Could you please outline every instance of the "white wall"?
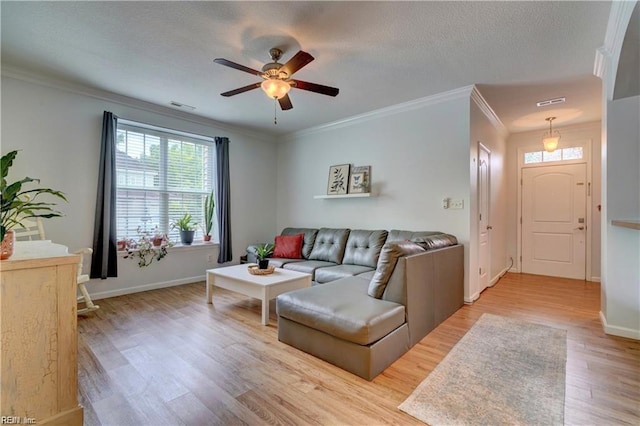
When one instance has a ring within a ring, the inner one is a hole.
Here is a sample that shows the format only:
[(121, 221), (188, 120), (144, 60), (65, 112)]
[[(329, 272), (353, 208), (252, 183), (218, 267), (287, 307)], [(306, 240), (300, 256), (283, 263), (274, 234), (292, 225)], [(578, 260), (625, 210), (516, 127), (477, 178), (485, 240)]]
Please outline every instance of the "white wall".
[[(74, 87), (67, 87), (60, 83), (17, 76), (2, 76), (2, 154), (18, 148), (20, 151), (9, 178), (17, 179), (27, 176), (40, 178), (43, 186), (61, 190), (67, 194), (70, 203), (58, 205), (65, 214), (63, 218), (45, 220), (47, 238), (73, 249), (92, 246), (100, 142), (103, 110), (110, 111), (123, 118), (194, 133), (212, 136), (226, 136), (230, 138), (232, 241), (234, 260), (236, 264), (249, 243), (271, 238), (276, 228), (276, 193), (274, 185), (268, 183), (276, 181), (276, 149), (272, 139), (223, 127), (213, 121), (163, 108), (120, 96)], [(211, 253), (217, 260), (217, 248), (200, 249), (193, 247), (173, 250), (168, 257), (150, 267), (140, 269), (130, 260), (119, 258), (119, 277), (115, 279), (95, 280), (87, 287), (93, 295), (107, 296), (166, 285), (196, 281), (203, 278), (206, 269), (218, 266), (216, 262), (206, 262)]]
[(611, 220), (640, 220), (640, 133), (638, 117), (640, 117), (640, 96), (635, 96), (607, 102), (606, 154), (605, 158), (606, 178), (606, 213), (603, 223), (606, 246), (603, 251), (607, 267), (603, 274), (602, 297), (602, 310), (604, 326), (607, 333), (640, 339), (640, 231), (611, 225)]
[[(465, 90), (436, 102), (368, 115), (349, 122), (289, 136), (278, 145), (277, 205), (277, 226), (279, 230), (288, 226), (323, 227), (346, 227), (354, 229), (377, 229), (436, 230), (454, 234), (465, 247), (465, 276), (468, 277), (468, 253), (470, 237), (469, 211), (470, 201), (469, 151), (470, 129), (469, 117), (470, 90)], [(329, 166), (347, 163), (357, 166), (371, 165), (374, 198), (313, 199), (314, 195), (326, 194)], [(441, 200), (446, 197), (463, 199), (465, 208), (461, 210), (443, 210)], [(468, 293), (468, 282), (465, 278), (465, 288)]]
[(506, 247), (507, 229), (507, 177), (505, 171), (506, 146), (507, 132), (492, 111), (487, 111), (488, 106), (475, 96), (470, 106), (470, 130), (471, 134), (470, 145), (471, 158), (470, 167), (470, 192), (471, 204), (469, 210), (470, 234), (476, 238), (471, 238), (470, 259), (470, 290), (467, 302), (473, 301), (479, 297), (479, 288), (478, 275), (474, 272), (479, 270), (477, 244), (478, 238), (477, 175), (478, 143), (482, 143), (491, 153), (490, 160), (490, 194), (489, 217), (491, 227), (490, 236), (491, 251), (490, 256), (491, 261), (489, 277), (491, 285), (495, 284), (501, 275), (509, 265)]
[[(591, 225), (589, 232), (591, 253), (587, 260), (587, 279), (593, 281), (600, 281), (601, 272), (600, 268), (601, 244), (600, 226), (601, 214), (597, 206), (601, 204), (601, 156), (600, 152), (601, 136), (601, 122), (595, 122), (555, 128), (561, 133), (559, 148), (571, 146), (577, 143), (586, 143), (590, 153), (589, 168), (591, 187), (591, 196), (587, 198), (587, 213), (591, 219)], [(545, 131), (532, 131), (509, 135), (506, 164), (507, 194), (507, 221), (508, 225), (507, 238), (507, 257), (513, 257), (515, 264), (515, 270), (520, 270), (520, 263), (518, 258), (517, 235), (519, 218), (517, 214), (519, 178), (518, 171), (519, 164), (518, 149), (542, 150), (542, 135)]]

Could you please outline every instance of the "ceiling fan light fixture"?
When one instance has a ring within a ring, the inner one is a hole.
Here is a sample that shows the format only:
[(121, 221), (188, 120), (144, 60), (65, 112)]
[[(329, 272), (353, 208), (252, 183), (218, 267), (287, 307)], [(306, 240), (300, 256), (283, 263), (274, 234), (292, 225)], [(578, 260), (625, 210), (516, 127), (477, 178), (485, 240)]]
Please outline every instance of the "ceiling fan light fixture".
[(549, 132), (543, 135), (543, 144), (545, 151), (549, 152), (553, 152), (557, 149), (560, 139), (560, 135), (558, 131), (553, 132), (552, 127), (552, 121), (557, 117), (549, 117), (544, 120), (549, 121)]
[(267, 79), (262, 82), (261, 85), (262, 90), (272, 99), (280, 99), (287, 95), (291, 87), (288, 83), (282, 80), (276, 79)]

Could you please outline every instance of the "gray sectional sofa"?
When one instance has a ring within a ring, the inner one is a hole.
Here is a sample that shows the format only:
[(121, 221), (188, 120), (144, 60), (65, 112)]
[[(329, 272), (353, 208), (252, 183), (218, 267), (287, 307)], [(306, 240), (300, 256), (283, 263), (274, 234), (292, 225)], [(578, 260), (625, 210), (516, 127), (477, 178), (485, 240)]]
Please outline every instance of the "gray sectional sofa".
[[(279, 267), (312, 274), (313, 286), (280, 295), (276, 301), (279, 340), (331, 363), (370, 381), (463, 305), (463, 248), (453, 236), (439, 232), (425, 232), (370, 230), (286, 228), (281, 235), (305, 234), (300, 259), (271, 258), (270, 262)], [(248, 261), (254, 261), (255, 254), (251, 245), (247, 250)]]

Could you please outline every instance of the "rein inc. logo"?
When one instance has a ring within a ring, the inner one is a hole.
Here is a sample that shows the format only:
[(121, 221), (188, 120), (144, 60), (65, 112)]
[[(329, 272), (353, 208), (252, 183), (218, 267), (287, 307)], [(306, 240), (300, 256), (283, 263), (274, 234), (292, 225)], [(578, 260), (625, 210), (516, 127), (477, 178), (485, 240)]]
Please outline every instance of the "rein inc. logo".
[(35, 419), (33, 418), (28, 417), (12, 416), (0, 416), (0, 424), (35, 424), (37, 423)]

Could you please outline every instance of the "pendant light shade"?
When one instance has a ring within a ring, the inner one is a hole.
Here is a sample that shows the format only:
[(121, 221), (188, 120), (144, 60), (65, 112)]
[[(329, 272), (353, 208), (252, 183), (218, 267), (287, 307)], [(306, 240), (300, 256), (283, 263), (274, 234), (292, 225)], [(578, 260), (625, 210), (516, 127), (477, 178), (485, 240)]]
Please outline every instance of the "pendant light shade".
[(543, 135), (543, 144), (545, 151), (549, 152), (553, 152), (557, 149), (560, 138), (560, 135), (558, 131), (553, 132), (552, 127), (552, 121), (557, 117), (549, 117), (545, 120), (549, 122), (549, 132)]

